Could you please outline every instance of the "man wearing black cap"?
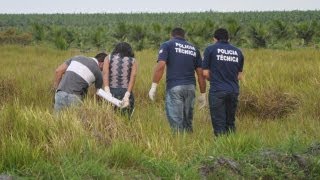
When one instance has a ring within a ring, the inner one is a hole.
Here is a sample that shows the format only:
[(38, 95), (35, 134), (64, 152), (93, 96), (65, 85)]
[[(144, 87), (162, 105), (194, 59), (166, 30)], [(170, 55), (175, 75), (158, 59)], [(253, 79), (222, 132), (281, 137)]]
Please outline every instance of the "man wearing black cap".
[(241, 79), (243, 66), (244, 62), (244, 57), (241, 51), (237, 48), (232, 45), (228, 43), (229, 37), (227, 29), (219, 28), (214, 33), (214, 38), (215, 44), (209, 46), (205, 49), (204, 56), (203, 64), (202, 64), (204, 76), (206, 79), (210, 81), (209, 100), (210, 111), (211, 115), (211, 119), (215, 135), (217, 136), (235, 131), (235, 115), (237, 107), (239, 91), (239, 85), (238, 81)]
[(103, 66), (104, 60), (107, 55), (106, 53), (99, 53), (93, 58), (86, 57), (82, 56), (76, 56), (66, 61), (57, 68), (55, 72), (54, 88), (56, 91), (55, 95), (55, 99), (54, 110), (57, 112), (68, 106), (80, 104), (87, 93), (89, 87), (92, 83), (96, 83), (95, 84), (96, 89), (102, 88), (103, 83), (102, 78), (102, 73), (101, 73)]

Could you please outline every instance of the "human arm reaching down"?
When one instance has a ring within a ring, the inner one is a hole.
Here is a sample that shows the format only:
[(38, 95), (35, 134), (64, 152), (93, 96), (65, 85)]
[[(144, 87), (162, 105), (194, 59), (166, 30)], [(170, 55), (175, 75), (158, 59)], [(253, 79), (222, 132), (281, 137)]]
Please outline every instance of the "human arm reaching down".
[(106, 56), (104, 61), (103, 68), (103, 83), (104, 91), (110, 96), (112, 96), (111, 91), (110, 93), (109, 82), (109, 69), (110, 63), (109, 56)]
[(198, 78), (198, 82), (200, 90), (200, 96), (198, 97), (199, 109), (201, 109), (205, 107), (207, 103), (206, 94), (206, 86), (205, 77), (203, 76), (203, 72), (202, 68), (198, 68), (197, 67), (196, 72)]
[(149, 98), (153, 101), (155, 100), (156, 90), (157, 86), (161, 79), (164, 73), (164, 70), (166, 66), (166, 62), (162, 60), (159, 60), (154, 70), (153, 79), (151, 87), (149, 93)]
[(68, 67), (69, 66), (65, 63), (64, 63), (60, 65), (56, 68), (55, 73), (55, 74), (54, 82), (53, 87), (55, 91), (57, 89), (62, 78)]
[(129, 100), (131, 93), (132, 90), (134, 86), (136, 78), (137, 70), (138, 66), (136, 60), (135, 61), (132, 65), (132, 68), (130, 76), (130, 80), (128, 86), (128, 88), (122, 100), (122, 108), (124, 108), (130, 105), (130, 101)]

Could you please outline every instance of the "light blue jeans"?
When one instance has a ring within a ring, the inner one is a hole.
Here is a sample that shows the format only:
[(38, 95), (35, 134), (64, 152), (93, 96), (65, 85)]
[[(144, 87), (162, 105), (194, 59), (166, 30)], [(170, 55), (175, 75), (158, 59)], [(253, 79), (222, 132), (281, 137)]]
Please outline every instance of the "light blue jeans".
[(81, 97), (77, 95), (73, 94), (70, 94), (63, 91), (57, 91), (55, 94), (55, 101), (54, 108), (55, 112), (58, 112), (62, 110), (67, 107), (75, 105), (78, 105), (82, 103)]
[(167, 90), (166, 95), (166, 112), (168, 120), (169, 120), (170, 126), (174, 131), (183, 131), (192, 132), (192, 126), (193, 114), (195, 95), (195, 85), (179, 85)]

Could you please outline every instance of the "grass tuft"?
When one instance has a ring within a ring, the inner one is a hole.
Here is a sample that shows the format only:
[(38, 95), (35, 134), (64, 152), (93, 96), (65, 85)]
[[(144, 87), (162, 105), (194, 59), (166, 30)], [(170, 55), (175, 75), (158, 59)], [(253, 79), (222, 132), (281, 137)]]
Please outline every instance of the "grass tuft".
[(0, 106), (4, 105), (5, 104), (13, 101), (14, 99), (18, 94), (18, 90), (16, 84), (17, 83), (15, 79), (13, 78), (5, 77), (1, 78), (0, 76)]
[(248, 91), (244, 90), (240, 96), (238, 114), (241, 115), (251, 115), (257, 117), (261, 119), (273, 119), (282, 118), (286, 116), (295, 111), (300, 103), (298, 98), (292, 94), (283, 92), (283, 91), (275, 89), (267, 89), (262, 92), (258, 94)]

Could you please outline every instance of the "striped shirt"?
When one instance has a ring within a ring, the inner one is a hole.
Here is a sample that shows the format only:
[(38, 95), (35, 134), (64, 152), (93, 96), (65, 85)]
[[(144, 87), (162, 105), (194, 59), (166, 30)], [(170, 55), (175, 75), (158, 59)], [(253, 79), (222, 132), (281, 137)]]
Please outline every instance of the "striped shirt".
[(135, 61), (135, 59), (131, 57), (120, 57), (120, 55), (118, 54), (113, 55), (109, 56), (109, 64), (110, 62), (109, 69), (109, 86), (112, 88), (128, 88), (129, 83), (130, 79), (131, 72), (133, 64)]
[(102, 74), (98, 64), (98, 61), (94, 58), (90, 58), (82, 56), (76, 56), (64, 62), (68, 65), (68, 67), (66, 71), (59, 84), (57, 91), (63, 91), (72, 94), (74, 94), (82, 96), (82, 97), (86, 95), (89, 86), (94, 83), (96, 88), (101, 88), (103, 83), (102, 78)]

